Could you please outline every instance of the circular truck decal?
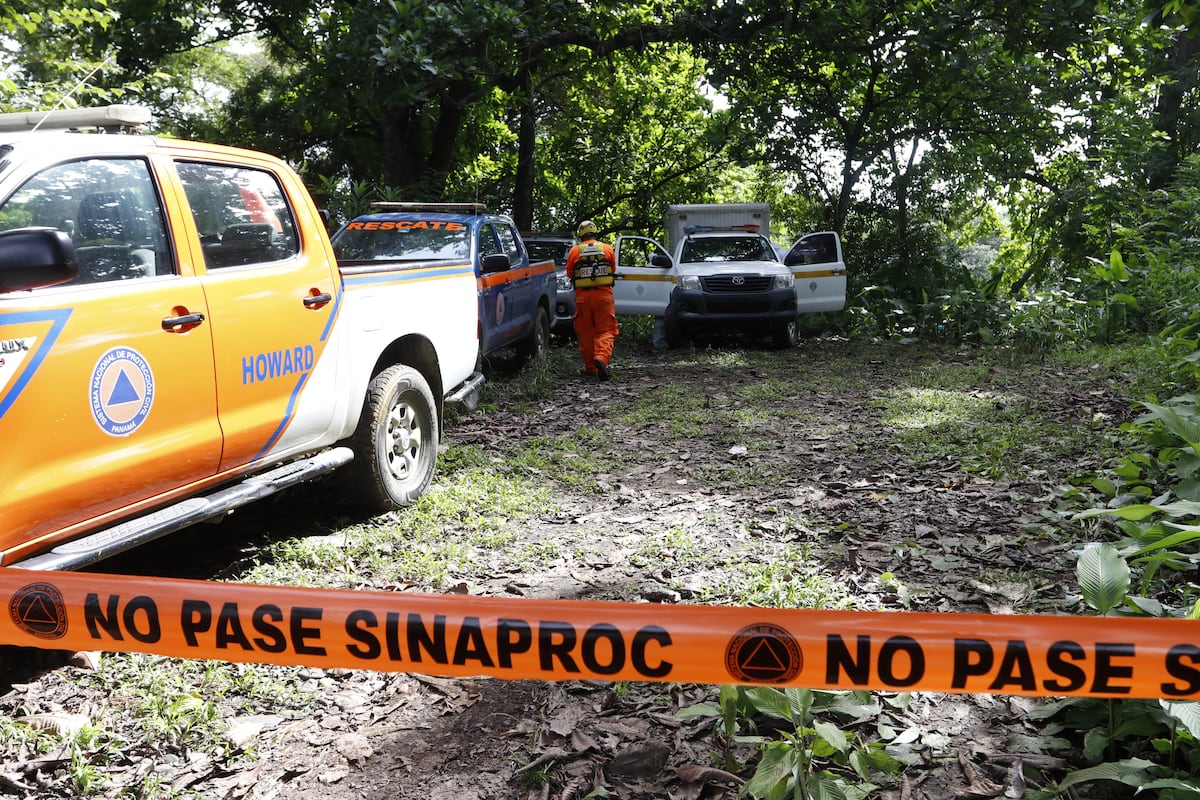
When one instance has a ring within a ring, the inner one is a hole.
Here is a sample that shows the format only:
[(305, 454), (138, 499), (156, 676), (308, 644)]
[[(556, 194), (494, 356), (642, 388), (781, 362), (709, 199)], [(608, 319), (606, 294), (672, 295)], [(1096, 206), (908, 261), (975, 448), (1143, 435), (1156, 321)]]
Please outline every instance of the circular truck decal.
[(90, 386), (90, 403), (93, 416), (98, 426), (107, 433), (114, 436), (125, 436), (134, 432), (148, 417), (154, 398), (154, 377), (149, 365), (141, 354), (129, 348), (114, 348), (103, 355), (94, 369)]

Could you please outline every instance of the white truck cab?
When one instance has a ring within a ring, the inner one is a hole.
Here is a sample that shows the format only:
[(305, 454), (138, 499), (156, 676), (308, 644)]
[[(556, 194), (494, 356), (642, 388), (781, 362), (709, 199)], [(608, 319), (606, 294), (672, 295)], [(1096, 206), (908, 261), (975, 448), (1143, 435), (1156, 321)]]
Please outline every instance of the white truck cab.
[(799, 314), (841, 310), (845, 306), (846, 276), (841, 241), (836, 232), (812, 233), (798, 239), (782, 258), (769, 236), (769, 206), (764, 204), (669, 205), (666, 220), (670, 249), (648, 237), (626, 236), (617, 239), (617, 281), (613, 291), (618, 315), (647, 314), (664, 318), (667, 342), (678, 347), (698, 333), (722, 329), (760, 329), (770, 333), (780, 346), (795, 346), (799, 339)]

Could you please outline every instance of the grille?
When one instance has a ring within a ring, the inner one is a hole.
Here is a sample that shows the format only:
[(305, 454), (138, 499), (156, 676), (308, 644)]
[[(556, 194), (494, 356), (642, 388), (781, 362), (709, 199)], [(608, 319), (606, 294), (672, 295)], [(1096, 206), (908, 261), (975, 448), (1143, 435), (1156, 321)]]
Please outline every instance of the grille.
[(735, 275), (722, 275), (702, 278), (701, 281), (704, 291), (714, 293), (729, 293), (764, 292), (771, 289), (773, 282), (773, 278), (769, 276)]
[(764, 297), (730, 295), (714, 298), (708, 298), (706, 304), (708, 312), (715, 315), (726, 314), (766, 313), (771, 310), (769, 299)]

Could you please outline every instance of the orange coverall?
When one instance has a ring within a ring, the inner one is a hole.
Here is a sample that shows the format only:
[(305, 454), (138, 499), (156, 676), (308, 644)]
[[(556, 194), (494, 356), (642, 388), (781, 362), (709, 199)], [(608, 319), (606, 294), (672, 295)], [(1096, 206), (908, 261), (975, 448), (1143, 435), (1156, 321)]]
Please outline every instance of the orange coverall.
[(599, 361), (606, 368), (611, 359), (614, 343), (619, 331), (615, 310), (612, 285), (616, 269), (615, 252), (611, 245), (600, 241), (589, 235), (569, 252), (565, 268), (574, 285), (576, 305), (574, 324), (584, 368), (593, 375), (601, 371), (595, 362)]

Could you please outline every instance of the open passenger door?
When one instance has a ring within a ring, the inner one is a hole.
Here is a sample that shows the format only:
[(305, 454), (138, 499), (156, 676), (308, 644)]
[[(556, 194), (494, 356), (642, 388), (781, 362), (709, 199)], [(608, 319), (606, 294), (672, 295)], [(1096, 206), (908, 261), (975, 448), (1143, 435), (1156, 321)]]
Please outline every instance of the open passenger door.
[(783, 261), (794, 275), (798, 313), (805, 313), (842, 310), (846, 303), (846, 273), (840, 237), (836, 232), (819, 232), (806, 235), (795, 242)]
[(672, 260), (660, 243), (650, 238), (638, 236), (622, 236), (617, 239), (615, 247), (617, 271), (613, 294), (616, 313), (620, 315), (644, 315), (663, 316), (670, 299), (674, 286), (671, 269)]

